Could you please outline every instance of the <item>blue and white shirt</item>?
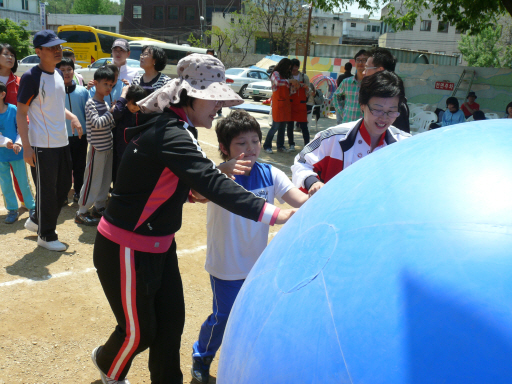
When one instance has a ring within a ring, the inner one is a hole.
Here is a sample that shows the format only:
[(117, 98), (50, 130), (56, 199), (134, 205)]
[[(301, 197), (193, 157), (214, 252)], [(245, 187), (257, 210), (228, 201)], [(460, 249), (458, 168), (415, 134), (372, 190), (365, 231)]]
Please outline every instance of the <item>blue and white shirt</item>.
[(28, 105), (29, 129), (28, 133), (31, 146), (45, 148), (56, 148), (68, 145), (68, 135), (65, 122), (65, 86), (62, 73), (58, 68), (52, 74), (42, 70), (38, 65), (26, 71), (21, 78), (17, 99), (18, 103), (22, 103)]
[[(268, 241), (269, 225), (259, 222), (255, 222), (234, 214), (209, 201), (207, 211), (207, 251), (205, 268), (208, 273), (222, 280), (236, 280), (245, 279), (255, 263), (267, 245)], [(235, 176), (235, 181), (240, 185), (257, 196), (266, 199), (267, 203), (273, 204), (275, 197), (282, 203), (281, 197), (295, 186), (281, 170), (275, 168), (268, 164), (263, 164), (256, 162), (248, 176), (242, 175)]]
[[(2, 137), (10, 139), (13, 143), (17, 143), (22, 144), (18, 134), (16, 122), (17, 107), (11, 104), (7, 104), (7, 109), (4, 113), (0, 113), (0, 142)], [(0, 147), (0, 162), (8, 162), (12, 161), (23, 160), (23, 149), (17, 154), (11, 149), (4, 147)]]

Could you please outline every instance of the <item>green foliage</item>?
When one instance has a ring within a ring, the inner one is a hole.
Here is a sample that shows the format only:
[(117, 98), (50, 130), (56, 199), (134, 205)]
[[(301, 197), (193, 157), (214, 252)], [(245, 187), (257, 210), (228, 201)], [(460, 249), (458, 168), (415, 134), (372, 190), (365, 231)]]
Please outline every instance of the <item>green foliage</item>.
[[(343, 10), (344, 9), (358, 3), (359, 9), (363, 9), (367, 11), (371, 14), (379, 11), (380, 7), (379, 4), (379, 0), (313, 0), (312, 3), (314, 8), (317, 8), (327, 12), (333, 12), (334, 10), (339, 8)], [(386, 3), (386, 1), (381, 1), (381, 3)]]
[(487, 0), (483, 1), (467, 0), (404, 0), (396, 6), (391, 3), (389, 5), (389, 13), (381, 19), (397, 31), (402, 30), (415, 24), (418, 16), (426, 10), (430, 9), (429, 17), (434, 14), (439, 20), (448, 22), (462, 32), (468, 32), (471, 34), (478, 34), (490, 26), (495, 25), (499, 16), (504, 15), (507, 11), (512, 15), (512, 0)]
[(492, 67), (499, 68), (503, 67), (512, 68), (512, 47), (502, 40), (502, 26), (498, 25), (496, 28), (488, 27), (477, 34), (472, 36), (462, 36), (461, 40), (459, 43), (459, 49), (469, 66), (482, 67)]
[(123, 14), (124, 10), (124, 0), (119, 3), (108, 0), (75, 0), (71, 9), (71, 13), (76, 14), (91, 14), (112, 15), (116, 15)]
[(49, 0), (47, 5), (46, 7), (46, 11), (47, 13), (56, 14), (70, 14), (73, 6), (73, 0)]
[(0, 41), (10, 44), (16, 52), (18, 59), (20, 59), (24, 57), (34, 53), (32, 45), (32, 40), (29, 32), (24, 28), (28, 26), (28, 21), (22, 21), (18, 24), (11, 20), (7, 18), (3, 19), (0, 18)]

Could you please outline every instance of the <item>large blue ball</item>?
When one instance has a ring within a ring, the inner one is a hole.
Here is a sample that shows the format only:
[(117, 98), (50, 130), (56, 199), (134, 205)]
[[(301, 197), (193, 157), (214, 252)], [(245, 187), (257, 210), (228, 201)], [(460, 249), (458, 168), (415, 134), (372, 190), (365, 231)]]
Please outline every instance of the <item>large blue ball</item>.
[(355, 163), (332, 180), (301, 208), (269, 245), (249, 275), (235, 303), (224, 338), (218, 372), (218, 382), (223, 384), (280, 383), (391, 383), (395, 384), (478, 383), (512, 383), (512, 124), (506, 119), (461, 124), (425, 133), (387, 147)]

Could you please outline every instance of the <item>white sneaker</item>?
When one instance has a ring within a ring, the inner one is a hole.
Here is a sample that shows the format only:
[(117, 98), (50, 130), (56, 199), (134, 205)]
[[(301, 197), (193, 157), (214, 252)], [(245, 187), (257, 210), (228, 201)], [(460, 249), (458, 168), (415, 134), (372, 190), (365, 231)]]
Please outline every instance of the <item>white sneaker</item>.
[(121, 381), (112, 379), (105, 375), (101, 370), (97, 364), (96, 360), (96, 356), (97, 352), (100, 347), (96, 347), (92, 352), (91, 354), (91, 358), (95, 366), (98, 370), (103, 384), (130, 384), (128, 380), (125, 380), (127, 379)]
[(38, 229), (38, 224), (34, 223), (31, 219), (30, 216), (26, 221), (24, 225), (25, 228), (30, 231), (35, 232), (37, 233)]
[(66, 246), (64, 244), (57, 240), (51, 241), (45, 241), (39, 237), (38, 236), (37, 245), (45, 248), (52, 251), (64, 251), (66, 250)]
[(295, 146), (294, 145), (290, 145), (289, 150), (290, 152), (295, 151)]
[(270, 148), (266, 148), (268, 149), (264, 149), (265, 152), (269, 154), (273, 154), (273, 150)]

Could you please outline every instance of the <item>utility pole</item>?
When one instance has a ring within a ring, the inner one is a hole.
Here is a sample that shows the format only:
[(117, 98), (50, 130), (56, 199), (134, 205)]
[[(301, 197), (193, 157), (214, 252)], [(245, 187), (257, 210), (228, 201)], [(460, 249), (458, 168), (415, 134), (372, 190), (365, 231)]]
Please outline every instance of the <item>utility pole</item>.
[[(312, 4), (309, 4), (309, 9), (308, 22), (306, 39), (306, 43), (304, 56), (303, 63), (303, 73), (306, 74), (306, 67), (308, 54), (309, 42), (310, 32), (312, 13), (312, 8), (313, 10)], [(304, 6), (302, 7), (306, 7), (308, 5)]]

